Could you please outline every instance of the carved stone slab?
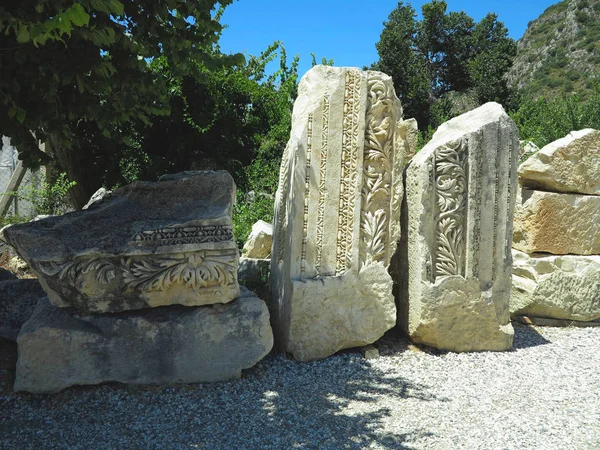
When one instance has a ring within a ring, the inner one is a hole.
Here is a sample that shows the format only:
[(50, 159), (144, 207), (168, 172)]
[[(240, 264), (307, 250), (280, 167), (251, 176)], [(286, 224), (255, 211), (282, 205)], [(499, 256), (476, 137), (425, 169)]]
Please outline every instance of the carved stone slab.
[(250, 368), (268, 354), (274, 344), (266, 303), (243, 287), (240, 297), (225, 305), (215, 305), (204, 307), (183, 307), (174, 305), (150, 310), (98, 315), (81, 315), (71, 309), (57, 308), (44, 299), (40, 300), (30, 320), (25, 323), (18, 337), (19, 358), (16, 369), (15, 390), (39, 393), (53, 393), (74, 385), (86, 385), (114, 381), (129, 384), (168, 384), (210, 382), (239, 378), (243, 369)]
[(229, 302), (240, 293), (237, 279), (238, 253), (231, 222), (235, 185), (230, 175), (225, 171), (215, 172), (188, 172), (162, 177), (159, 182), (137, 182), (108, 194), (85, 210), (6, 228), (2, 231), (5, 239), (33, 269), (53, 304), (59, 307), (75, 307), (84, 312), (97, 313), (113, 312), (175, 304), (190, 306)]
[(515, 125), (498, 103), (488, 103), (441, 126), (427, 145), (411, 160), (406, 173), (406, 213), (403, 226), (406, 230), (406, 248), (400, 251), (399, 274), (399, 322), (414, 341), (443, 349), (457, 351), (484, 350), (506, 350), (512, 346), (513, 330), (509, 320), (509, 301), (511, 282), (511, 263), (512, 221), (515, 202), (516, 174), (519, 151), (518, 133)]
[[(301, 323), (315, 310), (312, 302), (310, 312), (302, 308), (304, 295), (319, 296), (318, 282), (307, 291), (292, 282), (304, 280), (323, 280), (329, 276), (349, 280), (371, 265), (379, 265), (384, 269), (388, 267), (400, 235), (399, 219), (402, 194), (402, 173), (404, 153), (409, 146), (401, 132), (402, 107), (395, 94), (391, 78), (380, 72), (364, 72), (354, 68), (339, 68), (316, 66), (302, 78), (294, 109), (291, 136), (283, 157), (275, 209), (271, 280), (273, 298), (271, 309), (280, 348), (292, 352), (296, 358), (305, 360), (325, 357), (341, 349), (374, 342), (395, 322), (387, 316), (393, 310), (392, 293), (385, 290), (369, 298), (368, 302), (392, 305), (365, 309), (361, 291), (356, 293), (356, 298), (345, 296), (343, 290), (327, 291), (328, 302), (322, 302), (321, 321), (324, 327), (335, 327), (326, 332), (333, 334), (337, 325), (349, 315), (374, 325), (368, 330), (350, 327), (339, 337), (329, 341), (318, 339), (318, 349), (313, 339), (290, 333), (291, 323)], [(384, 281), (391, 280), (385, 270), (381, 270)], [(333, 305), (345, 303), (344, 310), (326, 304)], [(307, 328), (303, 333), (314, 333)]]

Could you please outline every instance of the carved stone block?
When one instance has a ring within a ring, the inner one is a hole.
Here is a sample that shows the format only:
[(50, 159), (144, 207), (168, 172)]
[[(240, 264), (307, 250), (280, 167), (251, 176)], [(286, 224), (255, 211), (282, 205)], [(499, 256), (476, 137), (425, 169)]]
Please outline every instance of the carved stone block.
[(413, 341), (452, 351), (491, 350), (506, 350), (512, 346), (513, 332), (509, 315), (509, 301), (511, 282), (511, 263), (512, 221), (515, 202), (516, 176), (519, 148), (518, 132), (515, 125), (499, 104), (490, 103), (442, 124), (431, 140), (411, 161), (406, 172), (406, 212), (402, 229), (406, 229), (405, 249), (399, 252), (399, 322)]
[(3, 232), (4, 238), (27, 262), (38, 277), (52, 304), (61, 307), (73, 307), (88, 313), (104, 313), (176, 304), (192, 306), (229, 302), (240, 294), (237, 278), (238, 251), (232, 230), (232, 207), (235, 195), (235, 183), (226, 171), (215, 172), (189, 172), (161, 177), (159, 182), (136, 182), (108, 194), (85, 210), (5, 228)]
[(129, 384), (169, 384), (211, 382), (239, 378), (242, 370), (251, 367), (268, 354), (274, 344), (266, 303), (243, 287), (240, 297), (227, 304), (197, 307), (170, 306), (141, 311), (132, 311), (114, 314), (82, 315), (71, 309), (57, 308), (44, 299), (40, 300), (31, 318), (23, 326), (17, 340), (19, 354), (14, 390), (38, 393), (53, 393), (74, 385), (87, 385), (114, 381)]
[[(272, 301), (270, 305), (279, 348), (293, 353), (296, 359), (307, 360), (326, 357), (341, 349), (373, 343), (395, 324), (391, 277), (386, 273), (400, 235), (399, 219), (402, 194), (402, 175), (404, 152), (408, 145), (399, 132), (402, 115), (401, 105), (395, 94), (391, 77), (379, 72), (363, 72), (358, 69), (316, 66), (302, 78), (294, 109), (291, 136), (283, 157), (275, 209), (271, 275)], [(379, 266), (377, 284), (386, 285), (385, 289), (356, 288), (350, 296), (347, 287), (354, 286), (362, 271), (374, 265)], [(317, 315), (319, 329), (294, 325), (310, 322)]]

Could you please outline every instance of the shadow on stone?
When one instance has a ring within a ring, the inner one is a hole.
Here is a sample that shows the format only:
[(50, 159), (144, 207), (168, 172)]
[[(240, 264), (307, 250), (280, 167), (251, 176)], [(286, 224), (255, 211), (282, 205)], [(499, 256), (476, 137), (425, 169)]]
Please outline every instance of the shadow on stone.
[(538, 332), (534, 327), (518, 323), (519, 322), (513, 322), (513, 326), (515, 331), (515, 336), (513, 345), (513, 349), (521, 349), (539, 346), (548, 344), (552, 342), (550, 342), (540, 334)]

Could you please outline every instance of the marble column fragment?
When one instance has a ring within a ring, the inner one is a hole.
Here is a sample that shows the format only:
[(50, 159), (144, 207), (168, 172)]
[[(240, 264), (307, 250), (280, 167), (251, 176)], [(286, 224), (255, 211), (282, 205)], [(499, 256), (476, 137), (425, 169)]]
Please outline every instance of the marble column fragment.
[(398, 321), (414, 342), (452, 351), (508, 350), (512, 345), (514, 332), (510, 323), (509, 308), (512, 257), (511, 249), (519, 148), (518, 132), (514, 123), (498, 103), (489, 103), (453, 119), (441, 126), (427, 145), (415, 156), (407, 167), (405, 189), (407, 213), (403, 214), (407, 248), (401, 251), (398, 303), (399, 311)]
[(294, 106), (291, 136), (283, 157), (276, 200), (271, 270), (272, 299), (270, 307), (278, 347), (300, 360), (312, 360), (326, 357), (341, 349), (373, 343), (394, 325), (396, 314), (388, 268), (400, 235), (399, 219), (402, 194), (402, 165), (407, 144), (399, 134), (402, 112), (401, 105), (394, 92), (392, 78), (382, 73), (357, 69), (316, 66), (305, 75), (299, 84), (299, 95)]

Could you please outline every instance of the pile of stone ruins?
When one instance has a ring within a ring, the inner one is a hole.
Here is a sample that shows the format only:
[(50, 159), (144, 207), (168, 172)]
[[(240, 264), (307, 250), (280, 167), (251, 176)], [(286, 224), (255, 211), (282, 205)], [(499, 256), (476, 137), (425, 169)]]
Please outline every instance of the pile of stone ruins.
[(156, 183), (136, 182), (105, 196), (85, 210), (3, 229), (4, 238), (32, 268), (48, 296), (39, 301), (30, 319), (23, 325), (17, 338), (18, 350), (15, 391), (55, 392), (72, 385), (95, 384), (110, 381), (132, 384), (162, 384), (207, 382), (239, 378), (242, 370), (251, 367), (269, 353), (274, 343), (266, 304), (237, 282), (238, 251), (232, 230), (232, 209), (235, 193), (234, 179), (226, 172), (188, 172), (163, 177)]
[(518, 170), (521, 188), (518, 197), (514, 219), (513, 268), (513, 291), (511, 295), (511, 313), (518, 315), (587, 322), (600, 319), (600, 131), (586, 129), (574, 132), (546, 146), (523, 163)]
[[(102, 197), (85, 210), (3, 229), (4, 238), (31, 267), (46, 293), (19, 331), (16, 391), (55, 392), (70, 386), (114, 381), (132, 384), (192, 383), (234, 379), (275, 348), (301, 361), (322, 359), (344, 349), (372, 344), (397, 325), (416, 343), (452, 351), (503, 351), (513, 347), (511, 314), (591, 320), (600, 317), (599, 306), (600, 242), (600, 132), (586, 129), (546, 147), (519, 168), (522, 191), (518, 184), (519, 138), (516, 126), (500, 105), (491, 102), (442, 125), (424, 148), (417, 153), (417, 123), (405, 118), (390, 77), (378, 71), (316, 66), (302, 78), (293, 113), (291, 136), (283, 156), (273, 224), (257, 223), (244, 249), (242, 261), (232, 231), (233, 179), (225, 172), (189, 172), (165, 176), (155, 183), (137, 182)], [(257, 271), (270, 273), (270, 293), (262, 292), (263, 301), (239, 283), (261, 283)]]

